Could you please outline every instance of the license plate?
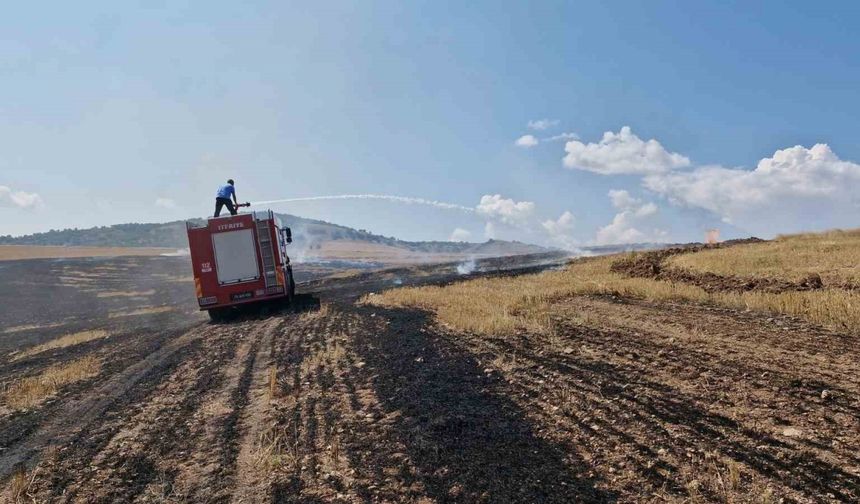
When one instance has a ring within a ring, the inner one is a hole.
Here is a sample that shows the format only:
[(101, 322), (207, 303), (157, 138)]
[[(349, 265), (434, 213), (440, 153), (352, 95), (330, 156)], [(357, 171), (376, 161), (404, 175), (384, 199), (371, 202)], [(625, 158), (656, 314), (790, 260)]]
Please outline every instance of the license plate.
[(231, 294), (231, 301), (235, 301), (252, 298), (253, 296), (253, 292), (251, 291), (248, 291), (244, 292)]
[(213, 304), (217, 304), (217, 297), (213, 296), (208, 296), (210, 297), (204, 297), (198, 298), (199, 304), (202, 306)]

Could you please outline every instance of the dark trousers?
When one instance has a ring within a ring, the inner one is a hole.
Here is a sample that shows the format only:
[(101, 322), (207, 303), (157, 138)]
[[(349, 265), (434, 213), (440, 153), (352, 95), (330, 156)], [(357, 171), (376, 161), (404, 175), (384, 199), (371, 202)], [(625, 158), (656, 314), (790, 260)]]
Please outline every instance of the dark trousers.
[(230, 199), (224, 198), (216, 198), (215, 217), (219, 217), (222, 209), (225, 205), (231, 215), (237, 215), (237, 211)]

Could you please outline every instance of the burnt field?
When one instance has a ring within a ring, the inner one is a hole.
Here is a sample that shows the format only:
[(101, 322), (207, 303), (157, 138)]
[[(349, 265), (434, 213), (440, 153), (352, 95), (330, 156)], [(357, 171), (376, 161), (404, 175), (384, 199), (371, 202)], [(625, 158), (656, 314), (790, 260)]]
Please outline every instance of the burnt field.
[[(856, 332), (823, 327), (799, 318), (677, 298), (655, 299), (606, 286), (617, 277), (583, 279), (584, 289), (532, 294), (501, 311), (519, 321), (511, 326), (477, 324), (487, 313), (455, 311), (490, 295), (460, 290), (463, 277), (491, 294), (521, 289), (517, 282), (544, 282), (568, 271), (522, 276), (563, 264), (563, 257), (529, 257), (478, 262), (476, 272), (462, 276), (453, 264), (339, 274), (334, 266), (295, 267), (301, 298), (295, 306), (244, 314), (226, 323), (212, 324), (198, 312), (185, 258), (130, 258), (0, 263), (2, 324), (0, 369), (5, 395), (0, 416), (0, 473), (6, 481), (3, 499), (31, 502), (850, 502), (860, 499), (860, 370)], [(14, 395), (28, 379), (62, 369), (66, 378), (80, 362), (78, 380), (56, 379), (43, 397)], [(424, 285), (438, 298), (388, 299), (387, 289)]]

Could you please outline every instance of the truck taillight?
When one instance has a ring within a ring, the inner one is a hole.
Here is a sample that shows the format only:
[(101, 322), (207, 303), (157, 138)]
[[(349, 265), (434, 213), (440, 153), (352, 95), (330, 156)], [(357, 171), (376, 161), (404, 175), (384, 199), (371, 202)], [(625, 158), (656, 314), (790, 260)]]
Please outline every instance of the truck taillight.
[(195, 277), (195, 286), (196, 294), (198, 298), (202, 298), (203, 291), (202, 290), (201, 280), (200, 279)]

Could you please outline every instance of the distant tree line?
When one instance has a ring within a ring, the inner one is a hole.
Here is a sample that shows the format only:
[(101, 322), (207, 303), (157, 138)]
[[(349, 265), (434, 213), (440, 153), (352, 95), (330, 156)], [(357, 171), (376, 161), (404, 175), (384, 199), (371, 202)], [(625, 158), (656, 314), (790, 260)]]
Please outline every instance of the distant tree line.
[[(185, 221), (175, 221), (166, 223), (132, 223), (81, 229), (76, 228), (57, 230), (16, 237), (10, 235), (0, 236), (0, 245), (98, 246), (113, 247), (156, 247), (179, 248), (187, 247), (187, 239)], [(468, 252), (479, 245), (469, 243), (438, 241), (408, 242), (394, 238), (378, 235), (363, 229), (355, 229), (319, 220), (309, 219), (287, 214), (278, 214), (284, 224), (293, 228), (294, 239), (300, 243), (305, 240), (315, 244), (331, 240), (352, 240), (386, 245), (423, 253), (457, 253)]]

